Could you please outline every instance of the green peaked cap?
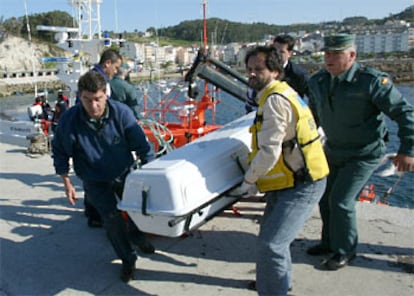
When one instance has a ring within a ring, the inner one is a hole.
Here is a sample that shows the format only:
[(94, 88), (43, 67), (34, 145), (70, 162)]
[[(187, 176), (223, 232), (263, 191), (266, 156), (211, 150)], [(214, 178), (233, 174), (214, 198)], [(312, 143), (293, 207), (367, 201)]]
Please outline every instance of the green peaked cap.
[(339, 34), (330, 35), (324, 37), (324, 46), (322, 50), (325, 51), (341, 51), (353, 46), (355, 43), (355, 36), (356, 35), (352, 34), (339, 33)]

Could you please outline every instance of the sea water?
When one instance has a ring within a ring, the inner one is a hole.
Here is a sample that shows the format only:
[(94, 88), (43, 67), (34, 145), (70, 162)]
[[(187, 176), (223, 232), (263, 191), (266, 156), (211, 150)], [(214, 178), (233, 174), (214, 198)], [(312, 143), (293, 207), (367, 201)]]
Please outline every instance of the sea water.
[[(382, 170), (376, 170), (368, 182), (368, 185), (374, 184), (375, 188), (374, 191), (390, 205), (395, 206), (409, 208), (414, 208), (414, 172), (408, 172), (401, 175), (400, 177), (397, 173), (390, 176), (383, 177), (381, 176)], [(387, 144), (387, 153), (397, 153), (399, 148), (398, 127), (396, 123), (386, 117), (386, 121), (389, 132), (389, 141)], [(414, 84), (405, 84), (403, 85), (398, 85), (398, 88), (403, 95), (410, 103), (414, 105)]]
[[(414, 172), (405, 173), (401, 175), (395, 174), (385, 176), (381, 176), (383, 170), (376, 170), (366, 185), (374, 185), (374, 190), (379, 198), (391, 206), (407, 208), (414, 208)], [(216, 106), (214, 117), (212, 110), (208, 110), (206, 116), (207, 123), (225, 124), (245, 114), (244, 104), (240, 101), (229, 95), (223, 91), (216, 92), (212, 89), (209, 94), (218, 102)], [(27, 107), (33, 103), (33, 96), (27, 95), (22, 96), (13, 96), (4, 98), (0, 98), (0, 112), (3, 118), (8, 117), (24, 120), (28, 120), (27, 113)], [(150, 106), (159, 102), (158, 98), (167, 96), (157, 83), (149, 83), (144, 88), (141, 86), (137, 86), (138, 98), (142, 98), (145, 90)], [(387, 147), (387, 153), (397, 153), (399, 145), (399, 140), (397, 135), (398, 129), (397, 125), (387, 117), (386, 120), (389, 131), (390, 137)], [(414, 84), (400, 84), (397, 87), (407, 100), (414, 105)], [(186, 92), (182, 90), (182, 94), (176, 99), (179, 101), (186, 99)], [(48, 99), (52, 106), (56, 95), (50, 94)], [(140, 105), (143, 105), (141, 100)]]

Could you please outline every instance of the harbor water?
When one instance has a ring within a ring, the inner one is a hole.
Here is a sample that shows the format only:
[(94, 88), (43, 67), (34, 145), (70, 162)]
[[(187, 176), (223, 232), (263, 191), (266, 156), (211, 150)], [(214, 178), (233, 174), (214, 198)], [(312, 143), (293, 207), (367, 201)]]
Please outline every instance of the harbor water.
[[(386, 177), (380, 176), (379, 170), (372, 175), (366, 186), (372, 185), (377, 196), (383, 201), (392, 206), (406, 208), (414, 208), (414, 172), (405, 173), (400, 177), (394, 174)], [(214, 97), (219, 103), (217, 104), (214, 117), (209, 109), (206, 116), (207, 123), (225, 124), (243, 115), (245, 111), (243, 103), (223, 91), (216, 92), (211, 90), (210, 95)], [(27, 107), (33, 103), (33, 96), (27, 95), (0, 98), (0, 112), (3, 119), (9, 119), (28, 120), (27, 111)], [(138, 98), (142, 98), (145, 92), (150, 104), (154, 105), (160, 101), (156, 98), (165, 97), (165, 88), (160, 88), (158, 83), (150, 83), (144, 86), (137, 86)], [(389, 130), (390, 138), (387, 148), (387, 153), (397, 153), (399, 145), (399, 140), (397, 135), (398, 129), (397, 125), (392, 121), (386, 118), (387, 125)], [(397, 87), (412, 105), (414, 103), (414, 84), (402, 84)], [(56, 96), (56, 94), (49, 94), (48, 100), (52, 106)], [(186, 97), (184, 88), (180, 96), (182, 101)]]

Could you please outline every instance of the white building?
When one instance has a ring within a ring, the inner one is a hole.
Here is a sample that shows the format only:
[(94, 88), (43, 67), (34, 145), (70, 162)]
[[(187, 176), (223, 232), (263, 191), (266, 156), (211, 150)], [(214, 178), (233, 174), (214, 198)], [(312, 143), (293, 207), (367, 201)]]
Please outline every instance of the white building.
[(237, 61), (237, 54), (240, 50), (241, 46), (239, 43), (229, 43), (231, 44), (226, 45), (223, 51), (223, 54), (222, 61), (227, 64), (231, 65), (236, 63)]
[(399, 52), (407, 52), (413, 47), (414, 33), (414, 29), (408, 23), (402, 22), (390, 22), (383, 26), (379, 26), (357, 29), (352, 30), (356, 35), (356, 44), (359, 53), (376, 53)]

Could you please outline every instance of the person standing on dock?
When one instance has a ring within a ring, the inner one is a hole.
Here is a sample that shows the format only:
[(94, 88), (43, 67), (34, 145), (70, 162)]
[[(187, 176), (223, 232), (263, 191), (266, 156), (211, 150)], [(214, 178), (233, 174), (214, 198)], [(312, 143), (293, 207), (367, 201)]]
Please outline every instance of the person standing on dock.
[(65, 101), (63, 98), (59, 97), (58, 96), (58, 100), (55, 105), (53, 116), (51, 121), (52, 123), (52, 130), (53, 134), (55, 134), (57, 125), (60, 118), (63, 113), (64, 112), (69, 108), (68, 105), (68, 101)]
[(111, 99), (121, 102), (125, 104), (130, 107), (133, 112), (135, 117), (139, 119), (138, 103), (137, 98), (137, 91), (135, 87), (125, 79), (130, 71), (124, 66), (120, 66), (118, 70), (114, 77), (110, 80), (111, 92)]
[[(111, 96), (111, 90), (110, 81), (118, 71), (122, 63), (122, 57), (116, 50), (112, 49), (106, 49), (102, 54), (98, 63), (91, 70), (101, 74), (105, 79), (107, 83), (106, 93), (109, 99)], [(92, 228), (98, 228), (102, 227), (102, 220), (97, 210), (90, 204), (86, 191), (85, 193), (84, 203), (85, 213), (87, 220), (88, 226)]]
[(266, 205), (260, 228), (257, 246), (256, 281), (249, 284), (249, 289), (256, 289), (260, 295), (286, 295), (292, 284), (292, 268), (290, 250), (290, 245), (320, 199), (325, 189), (328, 166), (318, 132), (310, 110), (306, 104), (299, 96), (283, 79), (283, 63), (279, 51), (271, 46), (258, 46), (247, 53), (245, 60), (248, 76), (249, 86), (257, 93), (256, 100), (258, 107), (255, 120), (250, 129), (252, 136), (252, 151), (250, 155), (250, 165), (244, 176), (244, 180), (241, 186), (232, 193), (243, 197), (254, 196), (257, 190), (265, 193)]
[(61, 102), (63, 101), (66, 105), (67, 109), (68, 108), (70, 107), (70, 103), (68, 97), (64, 94), (63, 90), (59, 89), (57, 95), (57, 102)]
[(118, 71), (122, 64), (122, 57), (119, 53), (119, 52), (113, 49), (106, 49), (102, 54), (100, 58), (99, 63), (95, 65), (92, 69), (92, 70), (97, 72), (104, 76), (104, 77), (108, 84), (107, 89), (107, 94), (109, 98), (111, 95), (111, 88), (109, 84), (111, 79), (116, 75)]
[(355, 61), (357, 53), (355, 43), (355, 36), (351, 34), (337, 34), (324, 37), (325, 69), (319, 71), (309, 79), (309, 103), (317, 122), (323, 129), (327, 137), (325, 147), (330, 169), (326, 190), (319, 204), (320, 213), (323, 222), (321, 239), (320, 243), (307, 249), (307, 253), (312, 256), (321, 255), (330, 255), (323, 264), (327, 270), (335, 270), (345, 267), (356, 256), (358, 241), (358, 235), (356, 221), (356, 205), (359, 193), (385, 155), (388, 134), (384, 118), (384, 114), (388, 116), (398, 124), (399, 130), (400, 147), (394, 159), (394, 164), (399, 171), (414, 171), (414, 109), (396, 88), (387, 74), (361, 65)]
[(148, 253), (154, 253), (154, 247), (147, 241), (145, 233), (141, 232), (129, 218), (125, 218), (117, 208), (117, 198), (122, 190), (125, 179), (136, 161), (131, 152), (135, 151), (137, 160), (144, 164), (153, 159), (154, 155), (143, 131), (136, 121), (131, 110), (124, 104), (108, 99), (106, 92), (107, 83), (104, 77), (96, 71), (89, 71), (80, 78), (78, 84), (80, 103), (70, 108), (62, 114), (57, 127), (57, 131), (52, 141), (53, 161), (56, 173), (61, 176), (69, 202), (74, 205), (77, 199), (75, 189), (71, 182), (69, 175), (69, 160), (73, 159), (73, 165), (76, 175), (82, 180), (84, 189), (92, 206), (98, 211), (109, 239), (117, 255), (122, 261), (121, 280), (127, 282), (134, 277), (136, 255), (133, 249), (133, 245), (137, 245)]
[(301, 66), (291, 61), (291, 57), (293, 56), (294, 52), (295, 40), (292, 36), (288, 35), (279, 35), (274, 38), (273, 42), (273, 46), (279, 50), (281, 54), (282, 58), (285, 78), (284, 79), (300, 96), (303, 99), (308, 96), (308, 85), (309, 75), (307, 71)]

